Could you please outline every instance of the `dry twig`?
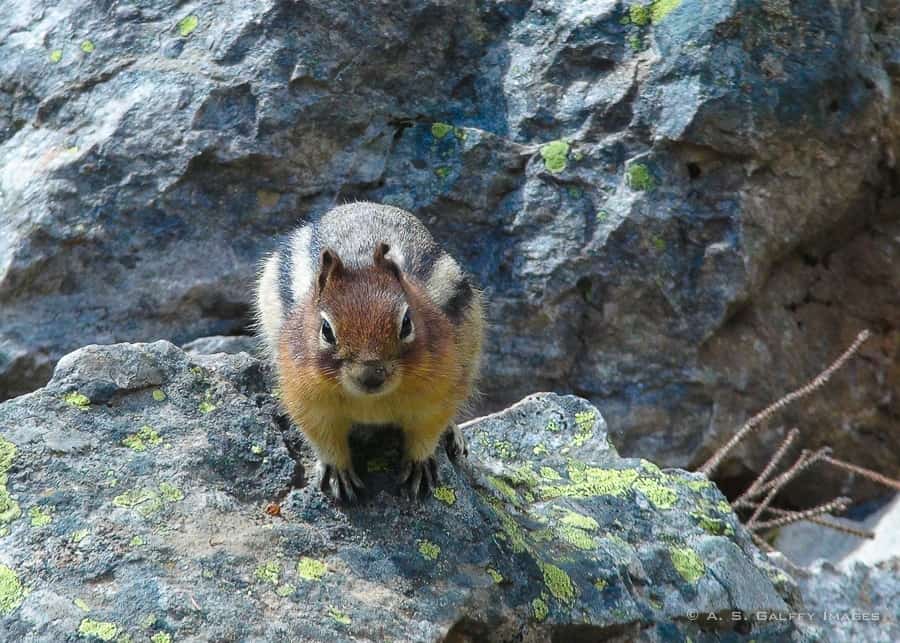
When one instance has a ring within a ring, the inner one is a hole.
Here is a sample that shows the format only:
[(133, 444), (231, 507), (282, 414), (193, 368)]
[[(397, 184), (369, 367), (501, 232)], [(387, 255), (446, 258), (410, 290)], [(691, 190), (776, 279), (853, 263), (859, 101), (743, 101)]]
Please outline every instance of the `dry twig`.
[(863, 343), (869, 338), (870, 334), (869, 330), (863, 330), (849, 347), (827, 368), (805, 385), (783, 397), (748, 420), (730, 440), (713, 454), (697, 471), (710, 476), (730, 451), (755, 428), (780, 409), (797, 400), (808, 395), (825, 384), (835, 372), (841, 368), (858, 350)]

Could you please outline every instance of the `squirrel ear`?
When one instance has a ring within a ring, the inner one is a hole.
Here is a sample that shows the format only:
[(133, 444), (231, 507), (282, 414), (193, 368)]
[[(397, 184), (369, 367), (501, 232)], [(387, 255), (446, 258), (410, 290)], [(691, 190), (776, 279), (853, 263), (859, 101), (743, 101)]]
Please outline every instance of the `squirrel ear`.
[(318, 288), (321, 293), (329, 279), (340, 276), (343, 272), (343, 265), (339, 257), (336, 252), (327, 248), (322, 251), (320, 261), (320, 269), (318, 277)]
[(382, 268), (389, 271), (398, 279), (400, 278), (400, 270), (394, 261), (390, 259), (386, 256), (390, 250), (390, 246), (384, 242), (380, 242), (376, 244), (373, 258), (375, 266)]

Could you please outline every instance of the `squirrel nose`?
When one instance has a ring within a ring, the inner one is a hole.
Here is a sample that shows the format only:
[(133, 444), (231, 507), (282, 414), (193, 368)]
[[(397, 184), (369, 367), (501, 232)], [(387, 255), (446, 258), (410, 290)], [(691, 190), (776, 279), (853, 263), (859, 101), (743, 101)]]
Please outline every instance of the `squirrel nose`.
[(367, 388), (374, 390), (381, 386), (384, 382), (387, 376), (387, 370), (383, 363), (379, 361), (363, 362), (359, 379), (360, 383)]

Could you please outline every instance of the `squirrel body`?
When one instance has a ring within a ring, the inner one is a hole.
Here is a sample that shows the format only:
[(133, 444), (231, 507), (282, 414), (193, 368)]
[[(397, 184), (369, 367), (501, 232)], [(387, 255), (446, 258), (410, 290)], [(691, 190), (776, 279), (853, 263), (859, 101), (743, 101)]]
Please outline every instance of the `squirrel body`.
[(445, 431), (458, 452), (464, 443), (453, 420), (471, 395), (477, 379), (484, 329), (482, 296), (455, 260), (436, 243), (425, 227), (411, 213), (391, 206), (362, 202), (335, 207), (317, 220), (298, 227), (263, 263), (257, 287), (257, 320), (276, 366), (284, 407), (312, 444), (319, 460), (321, 488), (336, 498), (352, 501), (363, 484), (353, 470), (348, 438), (352, 426), (371, 424), (399, 426), (406, 440), (403, 479), (413, 496), (436, 483), (435, 451)]

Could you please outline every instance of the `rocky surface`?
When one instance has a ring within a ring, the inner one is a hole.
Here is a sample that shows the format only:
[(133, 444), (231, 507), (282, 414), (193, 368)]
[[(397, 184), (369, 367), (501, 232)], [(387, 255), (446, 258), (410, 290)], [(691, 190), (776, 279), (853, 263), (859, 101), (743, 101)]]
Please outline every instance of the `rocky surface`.
[[(828, 442), (845, 457), (892, 475), (900, 474), (897, 389), (900, 382), (900, 229), (897, 185), (900, 4), (895, 0), (823, 3), (818, 0), (685, 0), (454, 2), (427, 0), (374, 4), (329, 0), (64, 2), (13, 2), (0, 21), (0, 397), (18, 395), (45, 383), (58, 357), (85, 343), (166, 338), (180, 344), (200, 336), (245, 330), (255, 264), (277, 234), (341, 201), (366, 198), (413, 209), (488, 288), (492, 324), (484, 384), (488, 407), (497, 408), (540, 388), (576, 392), (602, 407), (623, 450), (677, 466), (697, 464), (749, 414), (811, 377), (865, 325), (877, 333), (859, 362), (837, 377), (830, 390), (784, 420), (810, 426), (809, 447)], [(736, 451), (721, 475), (742, 483), (763, 466), (778, 430)], [(796, 497), (870, 494), (867, 486), (841, 490), (843, 475), (797, 486)]]
[(541, 394), (466, 426), (471, 457), (457, 469), (440, 454), (441, 487), (420, 505), (402, 502), (395, 486), (397, 445), (390, 433), (362, 432), (355, 444), (358, 471), (364, 471), (370, 498), (360, 508), (334, 508), (309, 482), (310, 456), (267, 393), (263, 365), (245, 353), (190, 356), (168, 342), (88, 346), (61, 359), (48, 386), (0, 405), (0, 627), (9, 641), (58, 641), (371, 640), (525, 641), (652, 640), (656, 641), (801, 640), (808, 636), (789, 621), (731, 620), (731, 611), (781, 613), (799, 605), (791, 581), (760, 556), (715, 487), (698, 474), (661, 470), (646, 460), (620, 458), (608, 443), (605, 423), (595, 408), (580, 398)]
[(827, 633), (830, 641), (852, 643), (859, 641), (883, 643), (894, 643), (900, 639), (900, 557), (870, 566), (857, 561), (846, 571), (840, 570), (830, 563), (822, 561), (814, 565), (809, 575), (796, 575), (806, 602), (805, 608)]

